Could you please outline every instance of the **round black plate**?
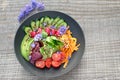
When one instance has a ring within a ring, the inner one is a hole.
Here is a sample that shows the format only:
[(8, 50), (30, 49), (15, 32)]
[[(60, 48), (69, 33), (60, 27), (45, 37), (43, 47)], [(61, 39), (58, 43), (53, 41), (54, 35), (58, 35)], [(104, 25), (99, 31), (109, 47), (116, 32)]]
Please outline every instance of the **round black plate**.
[[(56, 11), (42, 11), (44, 12), (40, 12), (33, 15), (24, 21), (20, 26), (16, 34), (14, 42), (14, 46), (17, 59), (18, 59), (21, 64), (25, 69), (26, 70), (30, 72), (39, 77), (47, 78), (51, 78), (55, 77), (60, 76), (68, 72), (74, 68), (79, 62), (80, 64), (80, 61), (84, 52), (85, 45), (85, 41), (83, 32), (79, 25), (74, 19), (67, 15), (63, 13)], [(22, 40), (25, 35), (25, 33), (23, 29), (24, 26), (29, 25), (31, 24), (29, 23), (33, 20), (39, 19), (44, 16), (48, 16), (54, 18), (56, 18), (58, 16), (66, 21), (70, 27), (71, 32), (72, 30), (72, 35), (77, 38), (77, 43), (80, 43), (80, 46), (78, 51), (73, 53), (71, 60), (70, 60), (68, 65), (67, 68), (63, 69), (63, 66), (59, 67), (61, 68), (55, 68), (57, 69), (53, 68), (48, 69), (44, 68), (46, 69), (39, 69), (34, 66), (30, 63), (25, 60), (21, 55), (20, 47)]]

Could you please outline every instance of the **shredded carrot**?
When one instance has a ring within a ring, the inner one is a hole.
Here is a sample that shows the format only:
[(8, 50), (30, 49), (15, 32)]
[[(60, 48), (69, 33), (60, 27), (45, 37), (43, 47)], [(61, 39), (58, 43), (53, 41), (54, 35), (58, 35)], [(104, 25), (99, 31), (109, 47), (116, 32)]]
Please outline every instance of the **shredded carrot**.
[(64, 47), (61, 48), (61, 51), (65, 53), (65, 59), (61, 62), (64, 63), (63, 69), (64, 68), (66, 68), (69, 61), (69, 57), (70, 59), (74, 51), (77, 51), (79, 46), (81, 45), (79, 44), (77, 44), (77, 39), (73, 37), (72, 36), (71, 34), (73, 33), (69, 30), (67, 30), (65, 34), (63, 34), (60, 38), (61, 41), (64, 42)]

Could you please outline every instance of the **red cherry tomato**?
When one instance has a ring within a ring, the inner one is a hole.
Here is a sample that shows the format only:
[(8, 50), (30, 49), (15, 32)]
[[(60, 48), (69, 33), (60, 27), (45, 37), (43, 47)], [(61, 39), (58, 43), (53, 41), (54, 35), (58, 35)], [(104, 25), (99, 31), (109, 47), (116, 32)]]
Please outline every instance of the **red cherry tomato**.
[(55, 35), (56, 31), (55, 29), (51, 29), (52, 35)]
[(42, 69), (43, 68), (45, 67), (45, 61), (41, 60), (37, 60), (35, 63), (35, 66)]
[(60, 36), (60, 32), (58, 31), (56, 31), (55, 36)]
[(41, 33), (42, 32), (42, 28), (38, 28), (37, 33)]
[(60, 61), (61, 59), (61, 54), (57, 53), (55, 53), (52, 55), (52, 59), (55, 61)]
[(50, 68), (52, 64), (52, 60), (53, 59), (50, 58), (46, 59), (46, 60), (45, 64), (47, 68)]
[(48, 27), (44, 30), (46, 31), (49, 36), (50, 34), (50, 28)]
[(61, 60), (64, 60), (66, 56), (64, 52), (60, 52), (61, 56)]
[(33, 30), (31, 33), (30, 31), (30, 36), (33, 38), (36, 34), (35, 30), (34, 32)]
[(52, 66), (55, 68), (59, 67), (61, 64), (61, 62), (56, 61), (52, 61)]

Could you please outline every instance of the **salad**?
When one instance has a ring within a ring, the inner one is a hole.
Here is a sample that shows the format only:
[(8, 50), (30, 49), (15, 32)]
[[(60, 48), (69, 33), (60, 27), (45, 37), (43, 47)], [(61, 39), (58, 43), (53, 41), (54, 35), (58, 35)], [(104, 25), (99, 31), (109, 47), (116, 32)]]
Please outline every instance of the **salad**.
[(66, 68), (68, 63), (72, 56), (72, 53), (75, 51), (77, 51), (80, 44), (77, 44), (77, 39), (72, 36), (72, 32), (69, 29), (69, 28), (68, 24), (64, 20), (59, 17), (53, 18), (46, 16), (36, 20), (35, 21), (31, 21), (30, 25), (24, 27), (24, 32), (26, 33), (22, 41), (21, 46), (21, 53), (25, 60), (26, 60), (38, 68), (42, 69), (43, 68), (47, 67), (48, 68), (54, 67), (55, 68), (60, 67), (63, 63), (63, 68)]

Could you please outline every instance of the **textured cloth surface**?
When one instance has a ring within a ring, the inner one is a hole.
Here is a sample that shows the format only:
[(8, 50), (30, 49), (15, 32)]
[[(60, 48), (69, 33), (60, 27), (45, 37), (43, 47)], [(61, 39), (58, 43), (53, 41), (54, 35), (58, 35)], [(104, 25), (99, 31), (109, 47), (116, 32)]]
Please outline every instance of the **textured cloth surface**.
[[(55, 10), (63, 12), (69, 15), (75, 19), (81, 26), (84, 32), (86, 42), (86, 46), (84, 54), (81, 61), (77, 67), (70, 72), (62, 76), (55, 79), (50, 79), (53, 80), (120, 80), (120, 0), (36, 0), (45, 2), (46, 10)], [(28, 0), (0, 0), (0, 80), (42, 80), (40, 79), (39, 79), (35, 76), (24, 70), (17, 60), (14, 53), (14, 45), (13, 47), (14, 41), (14, 37), (17, 30), (19, 26), (19, 24), (17, 20), (17, 17), (21, 8), (30, 1)]]

